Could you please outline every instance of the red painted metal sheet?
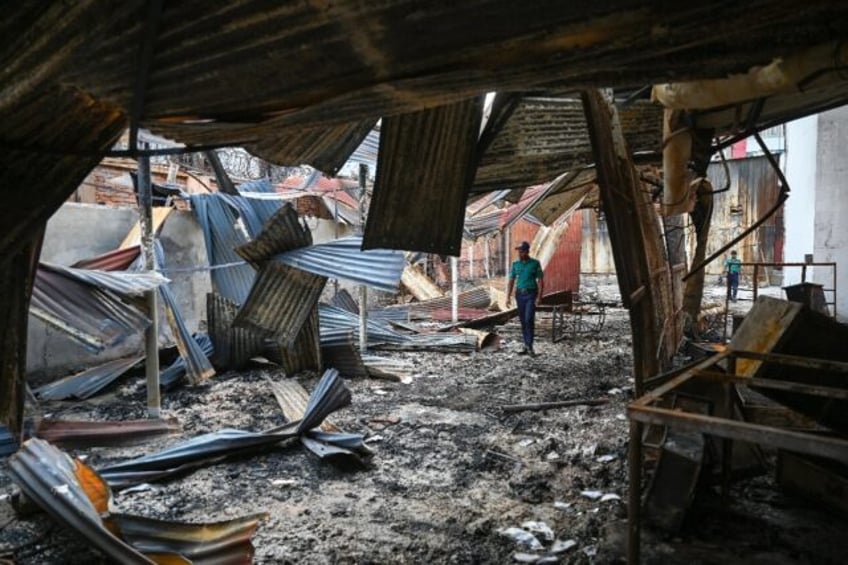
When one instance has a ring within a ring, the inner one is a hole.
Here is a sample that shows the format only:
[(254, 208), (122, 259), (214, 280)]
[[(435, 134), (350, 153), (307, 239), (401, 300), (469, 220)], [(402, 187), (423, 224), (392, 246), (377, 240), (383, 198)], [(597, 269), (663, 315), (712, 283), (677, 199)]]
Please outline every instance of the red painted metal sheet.
[[(556, 251), (544, 271), (544, 290), (545, 294), (566, 290), (579, 291), (580, 275), (580, 260), (582, 241), (582, 214), (574, 213), (569, 221), (570, 225), (562, 236)], [(512, 227), (510, 234), (510, 247), (514, 248), (522, 241), (532, 242), (539, 229), (538, 225), (526, 220), (521, 220)], [(517, 252), (511, 248), (510, 253), (513, 260), (517, 257)]]
[(574, 213), (569, 220), (569, 226), (561, 238), (558, 247), (551, 260), (545, 269), (544, 282), (545, 294), (567, 290), (578, 292), (580, 283), (582, 235), (582, 214)]
[(140, 246), (136, 245), (123, 249), (118, 249), (89, 258), (81, 260), (71, 266), (75, 268), (103, 270), (106, 271), (122, 271), (127, 270), (140, 253)]

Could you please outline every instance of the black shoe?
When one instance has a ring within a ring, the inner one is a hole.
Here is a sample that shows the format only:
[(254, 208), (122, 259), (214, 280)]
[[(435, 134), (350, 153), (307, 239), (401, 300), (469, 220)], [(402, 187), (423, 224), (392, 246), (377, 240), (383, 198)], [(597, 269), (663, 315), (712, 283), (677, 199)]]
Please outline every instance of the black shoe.
[(532, 357), (536, 357), (537, 355), (533, 348), (529, 348), (528, 351), (529, 356)]
[(518, 355), (527, 355), (528, 353), (528, 349), (525, 347), (526, 348), (522, 348), (522, 350), (518, 352)]

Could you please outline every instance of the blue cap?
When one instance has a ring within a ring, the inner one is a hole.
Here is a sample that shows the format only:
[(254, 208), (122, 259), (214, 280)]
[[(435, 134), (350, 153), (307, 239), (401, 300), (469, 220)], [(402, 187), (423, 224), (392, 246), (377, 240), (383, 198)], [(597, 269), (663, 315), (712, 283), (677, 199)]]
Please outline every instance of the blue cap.
[(529, 243), (525, 241), (522, 241), (515, 249), (523, 251), (529, 251), (530, 247)]

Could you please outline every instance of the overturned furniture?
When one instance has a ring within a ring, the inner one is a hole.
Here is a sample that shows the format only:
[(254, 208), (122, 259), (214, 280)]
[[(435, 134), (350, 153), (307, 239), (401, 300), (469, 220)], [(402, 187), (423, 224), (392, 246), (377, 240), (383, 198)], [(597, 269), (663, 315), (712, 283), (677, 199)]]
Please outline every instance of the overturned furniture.
[[(733, 460), (740, 445), (754, 444), (778, 449), (781, 455), (778, 466), (781, 483), (797, 491), (800, 485), (793, 478), (794, 469), (799, 468), (798, 459), (814, 462), (818, 470), (823, 468), (823, 461), (835, 463), (827, 469), (836, 484), (840, 468), (844, 474), (848, 464), (848, 354), (844, 347), (848, 332), (847, 327), (820, 313), (812, 311), (798, 303), (760, 297), (726, 350), (685, 369), (627, 406), (630, 425), (630, 480), (628, 560), (632, 563), (638, 562), (641, 524), (641, 483), (643, 468), (643, 437), (646, 425), (665, 427), (670, 432), (720, 437), (722, 495), (727, 499)], [(694, 384), (709, 389), (722, 391), (724, 406), (717, 406), (721, 414), (708, 415), (699, 410), (669, 405), (670, 400), (683, 389)], [(739, 415), (745, 412), (742, 391), (754, 391), (782, 405), (792, 418), (773, 418), (762, 423), (744, 422)], [(813, 426), (799, 426), (798, 422), (811, 422)]]

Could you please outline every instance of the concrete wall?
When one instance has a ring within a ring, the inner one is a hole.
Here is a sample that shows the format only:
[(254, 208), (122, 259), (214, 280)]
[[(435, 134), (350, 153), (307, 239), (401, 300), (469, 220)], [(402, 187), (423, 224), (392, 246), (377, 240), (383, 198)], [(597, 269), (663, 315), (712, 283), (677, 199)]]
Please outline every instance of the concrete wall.
[[(838, 308), (839, 318), (844, 321), (848, 316), (848, 292), (844, 291), (848, 277), (848, 230), (845, 225), (848, 220), (848, 155), (848, 107), (841, 107), (818, 116), (818, 131), (816, 173), (814, 244), (814, 261), (819, 262), (837, 261), (837, 283), (841, 291), (838, 295)], [(816, 269), (813, 275), (815, 281), (830, 289), (832, 283), (829, 269)], [(790, 139), (790, 143), (796, 143)]]
[[(136, 210), (79, 204), (64, 204), (48, 223), (41, 260), (65, 265), (117, 248), (137, 219)], [(172, 211), (160, 234), (166, 256), (167, 266), (179, 270), (166, 273), (185, 321), (191, 331), (205, 328), (206, 318), (205, 298), (211, 287), (209, 272), (205, 270), (190, 272), (186, 269), (207, 266), (205, 243), (198, 224), (190, 212)], [(37, 376), (53, 376), (67, 373), (142, 351), (143, 339), (141, 335), (130, 336), (124, 342), (97, 354), (88, 351), (85, 347), (30, 315), (28, 333), (27, 371)], [(163, 312), (160, 307), (160, 344), (167, 345), (174, 342)]]
[[(818, 114), (790, 122), (786, 125), (787, 139), (784, 165), (786, 178), (791, 190), (790, 196), (784, 206), (786, 235), (785, 239), (784, 258), (785, 262), (803, 262), (805, 254), (814, 254), (814, 230), (817, 154)], [(783, 285), (791, 285), (801, 282), (801, 270), (797, 268), (784, 268)]]
[(135, 210), (127, 208), (117, 208), (88, 204), (66, 203), (48, 220), (40, 261), (68, 266), (77, 261), (116, 249), (136, 222), (138, 217)]

